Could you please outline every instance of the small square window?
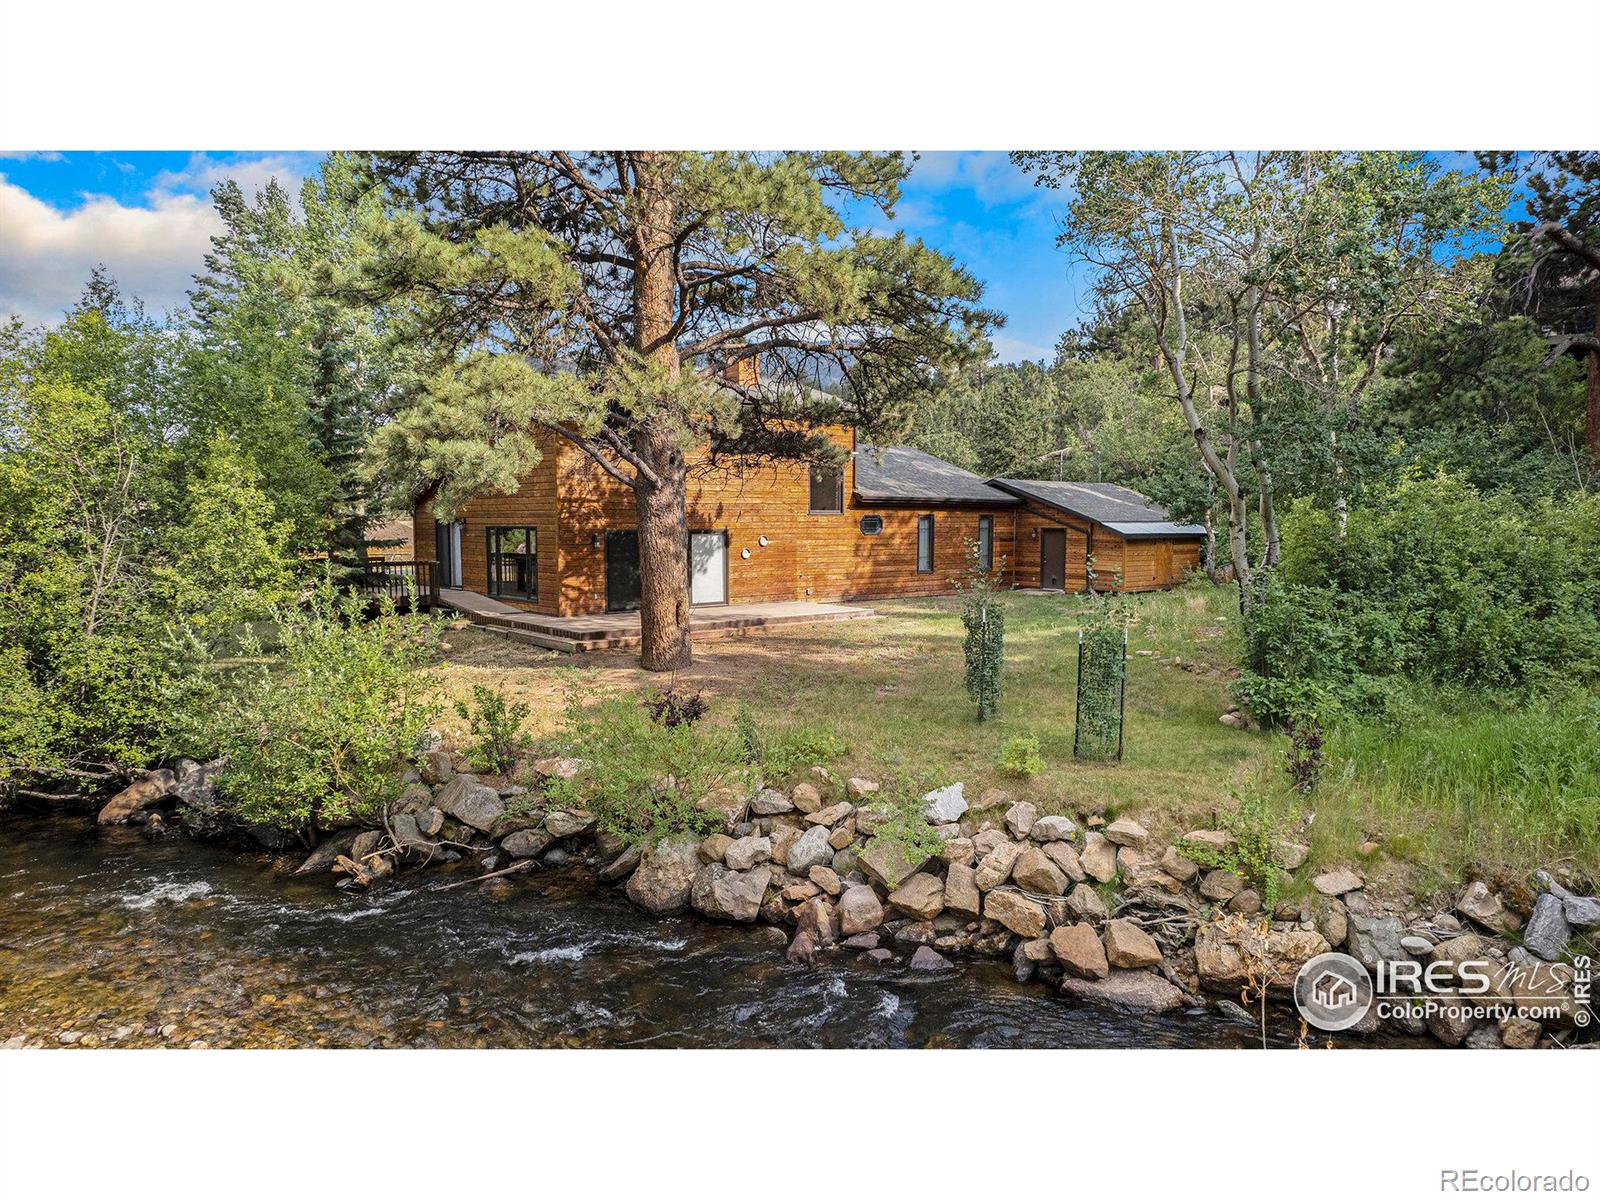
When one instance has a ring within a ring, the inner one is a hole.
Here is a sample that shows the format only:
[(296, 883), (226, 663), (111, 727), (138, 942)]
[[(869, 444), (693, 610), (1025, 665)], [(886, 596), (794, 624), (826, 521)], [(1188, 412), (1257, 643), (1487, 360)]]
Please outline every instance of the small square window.
[(844, 474), (842, 466), (831, 464), (812, 464), (810, 471), (809, 498), (809, 511), (814, 514), (835, 514), (843, 512), (843, 492)]

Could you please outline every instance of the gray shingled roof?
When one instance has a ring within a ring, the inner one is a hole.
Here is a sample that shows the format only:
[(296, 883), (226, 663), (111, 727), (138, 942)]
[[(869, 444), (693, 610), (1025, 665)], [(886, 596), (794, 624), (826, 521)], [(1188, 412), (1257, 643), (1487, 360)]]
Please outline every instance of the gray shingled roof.
[(1173, 522), (1167, 509), (1134, 490), (1107, 483), (1022, 480), (998, 478), (988, 481), (995, 486), (1020, 497), (1038, 501), (1096, 522), (1126, 537), (1177, 537), (1204, 536), (1204, 527)]
[(881, 449), (871, 446), (859, 446), (856, 451), (855, 493), (863, 500), (893, 502), (969, 502), (1003, 506), (1017, 504), (1015, 497), (985, 483), (982, 478), (936, 457), (910, 447), (898, 446)]

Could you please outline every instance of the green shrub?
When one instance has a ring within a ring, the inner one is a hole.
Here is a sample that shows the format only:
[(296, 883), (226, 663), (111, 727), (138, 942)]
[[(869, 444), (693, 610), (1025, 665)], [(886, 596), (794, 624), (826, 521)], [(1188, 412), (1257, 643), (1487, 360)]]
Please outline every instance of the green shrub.
[(635, 698), (614, 695), (586, 708), (577, 687), (568, 692), (561, 733), (563, 747), (586, 762), (586, 768), (572, 779), (551, 781), (548, 791), (551, 804), (593, 811), (600, 830), (632, 844), (648, 844), (680, 834), (703, 836), (720, 828), (721, 814), (698, 810), (697, 801), (719, 786), (750, 787), (743, 746), (731, 731), (703, 722), (657, 722)]
[[(969, 539), (966, 545), (966, 572), (955, 584), (963, 598), (962, 619), (965, 630), (964, 649), (965, 670), (964, 687), (969, 697), (976, 703), (978, 720), (984, 721), (998, 712), (1001, 697), (1005, 622), (1003, 605), (999, 596), (1000, 575), (983, 569), (977, 543)], [(1003, 559), (999, 565), (1003, 572)]]
[(1028, 778), (1043, 770), (1046, 765), (1040, 754), (1040, 744), (1038, 738), (1032, 735), (1016, 735), (1009, 738), (1001, 745), (996, 761), (997, 768), (1004, 774), (1020, 778)]
[[(881, 840), (896, 848), (904, 861), (914, 865), (922, 863), (938, 853), (943, 845), (943, 839), (925, 817), (922, 798), (926, 790), (923, 783), (906, 779), (894, 779), (886, 782), (884, 789), (875, 797), (870, 809), (877, 819), (872, 835), (874, 841)], [(892, 889), (903, 881), (891, 877), (888, 881)]]
[(762, 760), (764, 778), (770, 783), (780, 783), (813, 765), (825, 765), (835, 761), (844, 755), (848, 747), (831, 728), (821, 725), (804, 725), (783, 730), (768, 737)]
[(760, 765), (765, 759), (765, 749), (753, 711), (747, 702), (741, 701), (738, 705), (735, 717), (735, 730), (739, 739), (745, 762), (752, 765)]
[(252, 634), (246, 636), (242, 660), (219, 660), (176, 692), (169, 735), (173, 749), (199, 757), (225, 755), (229, 763), (217, 779), (222, 809), (242, 823), (301, 833), (349, 819), (376, 824), (385, 803), (399, 792), (401, 770), (415, 755), (426, 726), (439, 710), (430, 695), (436, 680), (424, 667), (436, 658), (443, 625), (436, 617), (398, 613), (386, 602), (374, 619), (364, 619), (364, 604), (352, 596), (337, 597), (325, 583), (304, 608), (284, 610), (278, 617), (278, 656), (264, 657)]
[(1234, 842), (1223, 850), (1181, 838), (1177, 847), (1181, 854), (1203, 867), (1226, 870), (1237, 875), (1260, 893), (1263, 903), (1263, 911), (1269, 915), (1275, 911), (1285, 876), (1275, 863), (1275, 854), (1282, 835), (1278, 820), (1265, 795), (1254, 793), (1240, 795), (1236, 793), (1237, 807), (1220, 815), (1219, 822), (1222, 828), (1233, 835)]
[(530, 714), (530, 706), (524, 702), (509, 704), (503, 692), (476, 683), (472, 689), (473, 697), (470, 705), (465, 701), (456, 701), (455, 710), (468, 724), (473, 740), (468, 752), (472, 764), (479, 769), (502, 775), (509, 774), (515, 767), (519, 753), (529, 745), (531, 739), (524, 733), (523, 727)]

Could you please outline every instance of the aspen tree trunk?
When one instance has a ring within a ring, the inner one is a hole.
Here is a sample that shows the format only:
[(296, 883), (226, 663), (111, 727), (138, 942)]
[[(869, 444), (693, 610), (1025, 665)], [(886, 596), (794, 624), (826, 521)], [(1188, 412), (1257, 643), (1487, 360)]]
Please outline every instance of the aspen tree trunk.
[[(686, 466), (682, 448), (664, 431), (647, 429), (634, 437), (634, 447), (655, 475), (654, 481), (641, 473), (635, 485), (641, 576), (641, 666), (652, 671), (674, 671), (690, 665), (688, 534), (686, 516)], [(637, 213), (633, 231), (636, 268), (634, 281), (635, 348), (646, 358), (664, 369), (669, 380), (677, 380), (681, 364), (672, 335), (675, 306), (676, 268), (673, 232), (675, 213), (672, 190), (674, 166), (672, 155), (641, 151), (629, 156), (635, 172)]]

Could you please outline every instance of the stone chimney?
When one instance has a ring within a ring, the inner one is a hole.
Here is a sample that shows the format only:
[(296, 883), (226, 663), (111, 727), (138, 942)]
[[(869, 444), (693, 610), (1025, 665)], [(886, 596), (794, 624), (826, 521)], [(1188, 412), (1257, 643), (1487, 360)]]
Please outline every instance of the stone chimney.
[(760, 383), (759, 355), (751, 355), (728, 362), (723, 368), (722, 377), (735, 386), (746, 388), (757, 388)]

